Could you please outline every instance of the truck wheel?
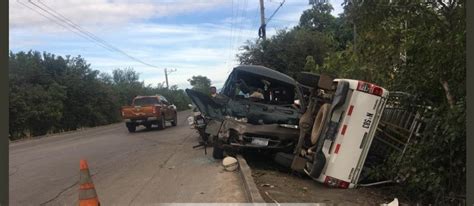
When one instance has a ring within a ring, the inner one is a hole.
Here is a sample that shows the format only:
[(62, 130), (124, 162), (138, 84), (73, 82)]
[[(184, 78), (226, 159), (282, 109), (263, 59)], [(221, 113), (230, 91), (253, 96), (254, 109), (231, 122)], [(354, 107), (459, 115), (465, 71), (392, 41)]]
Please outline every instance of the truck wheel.
[(311, 137), (311, 141), (312, 145), (316, 144), (322, 132), (330, 111), (331, 107), (331, 105), (326, 103), (321, 106), (317, 114), (312, 128)]
[(132, 124), (128, 124), (127, 122), (126, 126), (129, 132), (132, 133), (136, 131), (136, 126)]
[(172, 126), (177, 126), (177, 120), (178, 122), (177, 118), (177, 114), (175, 112), (175, 116), (172, 122), (171, 121)]
[(309, 175), (314, 178), (318, 178), (321, 174), (324, 167), (326, 163), (326, 159), (323, 153), (321, 152), (317, 152), (314, 156), (314, 160), (311, 168), (310, 173)]
[(158, 122), (158, 128), (161, 130), (165, 128), (165, 119), (163, 114), (162, 113), (160, 120)]
[(287, 168), (291, 168), (292, 163), (295, 155), (281, 152), (279, 152), (275, 154), (274, 161), (280, 165), (285, 167)]
[(223, 159), (224, 157), (224, 152), (223, 148), (221, 148), (215, 143), (213, 147), (213, 151), (212, 155), (214, 159)]

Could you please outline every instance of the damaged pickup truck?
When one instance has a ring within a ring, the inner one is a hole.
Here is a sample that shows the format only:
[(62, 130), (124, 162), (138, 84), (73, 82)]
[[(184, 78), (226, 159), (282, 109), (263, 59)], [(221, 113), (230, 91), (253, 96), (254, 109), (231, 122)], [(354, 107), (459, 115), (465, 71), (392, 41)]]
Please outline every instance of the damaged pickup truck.
[(292, 151), (298, 140), (299, 134), (298, 124), (300, 116), (304, 111), (306, 107), (301, 88), (299, 84), (292, 78), (282, 73), (262, 66), (246, 65), (242, 65), (234, 68), (225, 83), (219, 94), (215, 97), (196, 91), (188, 89), (186, 91), (188, 95), (204, 116), (209, 119), (206, 129), (214, 146), (213, 157), (217, 159), (223, 158), (224, 150), (230, 150), (242, 148), (248, 148), (265, 149), (279, 151)]

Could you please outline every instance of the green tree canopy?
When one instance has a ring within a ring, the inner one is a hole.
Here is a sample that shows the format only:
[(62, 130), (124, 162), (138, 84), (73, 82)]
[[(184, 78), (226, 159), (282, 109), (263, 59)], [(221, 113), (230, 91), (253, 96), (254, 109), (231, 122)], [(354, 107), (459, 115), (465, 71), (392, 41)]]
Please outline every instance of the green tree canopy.
[(90, 127), (117, 122), (121, 120), (120, 111), (121, 106), (130, 104), (133, 97), (140, 95), (150, 95), (161, 94), (165, 96), (181, 110), (188, 109), (187, 105), (190, 101), (184, 91), (173, 85), (169, 90), (161, 86), (155, 87), (148, 85), (139, 80), (139, 75), (132, 68), (116, 69), (110, 74), (93, 70), (90, 65), (81, 57), (63, 57), (48, 53), (42, 53), (34, 51), (16, 53), (10, 52), (9, 63), (9, 130), (11, 139), (16, 139), (28, 136), (36, 136), (51, 133), (72, 130), (83, 127)]
[(193, 90), (199, 91), (203, 93), (208, 94), (210, 90), (211, 82), (211, 80), (205, 76), (197, 75), (199, 76), (192, 76), (192, 78), (188, 79), (189, 82), (192, 87)]

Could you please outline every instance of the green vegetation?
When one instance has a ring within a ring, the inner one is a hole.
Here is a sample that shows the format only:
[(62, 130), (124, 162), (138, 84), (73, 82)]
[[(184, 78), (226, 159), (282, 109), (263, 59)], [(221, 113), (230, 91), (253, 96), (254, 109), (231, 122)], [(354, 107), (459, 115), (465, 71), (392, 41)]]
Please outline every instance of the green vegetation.
[(294, 76), (299, 71), (311, 71), (317, 73), (328, 73), (343, 78), (359, 79), (378, 84), (392, 91), (401, 91), (408, 92), (424, 102), (431, 102), (432, 112), (428, 115), (434, 117), (434, 121), (440, 123), (413, 142), (400, 164), (394, 164), (395, 156), (390, 158), (374, 172), (373, 176), (391, 179), (400, 178), (401, 195), (425, 203), (435, 202), (441, 204), (448, 204), (447, 197), (465, 197), (466, 164), (465, 101), (466, 84), (465, 77), (465, 34), (465, 1), (344, 1), (344, 13), (338, 17), (330, 16), (331, 6), (311, 1), (312, 8), (304, 12), (300, 19), (299, 25), (288, 30), (281, 31), (275, 36), (265, 41), (250, 41), (243, 46), (244, 52), (237, 56), (242, 64), (260, 64)]
[(184, 91), (180, 89), (175, 85), (167, 89), (160, 83), (156, 88), (139, 81), (139, 74), (132, 69), (116, 69), (110, 74), (91, 69), (90, 65), (81, 57), (62, 57), (51, 54), (31, 51), (27, 52), (9, 53), (9, 127), (10, 139), (13, 140), (29, 136), (36, 136), (59, 132), (74, 130), (84, 127), (92, 127), (121, 121), (120, 110), (121, 106), (129, 105), (135, 95), (150, 95), (159, 94), (163, 95), (180, 110), (187, 109), (190, 101)]
[(192, 87), (192, 89), (203, 93), (205, 94), (209, 94), (211, 85), (211, 80), (205, 76), (197, 75), (199, 76), (192, 76), (192, 78), (188, 79), (189, 82)]

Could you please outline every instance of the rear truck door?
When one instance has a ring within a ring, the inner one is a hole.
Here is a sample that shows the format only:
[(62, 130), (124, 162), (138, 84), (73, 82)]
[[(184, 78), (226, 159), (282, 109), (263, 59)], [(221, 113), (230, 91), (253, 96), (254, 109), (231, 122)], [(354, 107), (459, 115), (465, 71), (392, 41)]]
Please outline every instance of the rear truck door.
[(381, 97), (366, 93), (354, 90), (350, 101), (346, 109), (344, 117), (339, 127), (337, 135), (330, 151), (331, 155), (327, 165), (326, 175), (348, 182), (357, 183), (352, 181), (361, 168), (357, 168), (360, 161), (365, 162), (361, 159), (364, 150), (371, 146), (366, 144), (373, 138), (373, 132), (376, 128), (376, 115), (380, 104), (382, 104)]
[(189, 89), (185, 89), (186, 92), (193, 102), (203, 115), (207, 117), (212, 119), (221, 120), (224, 118), (225, 114), (225, 106), (214, 101), (214, 99), (207, 95), (203, 93), (193, 90)]

